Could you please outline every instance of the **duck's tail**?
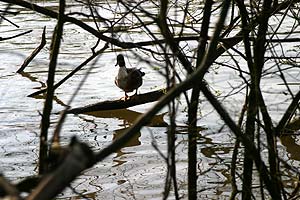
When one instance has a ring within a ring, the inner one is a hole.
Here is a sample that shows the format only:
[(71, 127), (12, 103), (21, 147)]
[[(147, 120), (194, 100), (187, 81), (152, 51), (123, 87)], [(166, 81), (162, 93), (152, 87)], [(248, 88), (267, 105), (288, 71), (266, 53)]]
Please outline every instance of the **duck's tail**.
[(146, 74), (140, 70), (142, 69), (138, 69), (139, 72), (141, 76), (144, 76)]

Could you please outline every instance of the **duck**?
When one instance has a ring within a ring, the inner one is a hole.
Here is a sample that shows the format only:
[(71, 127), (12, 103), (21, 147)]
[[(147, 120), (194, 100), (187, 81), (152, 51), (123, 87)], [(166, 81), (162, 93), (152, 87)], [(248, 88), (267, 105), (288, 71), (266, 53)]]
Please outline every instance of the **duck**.
[(134, 68), (126, 68), (124, 57), (122, 54), (118, 54), (120, 55), (117, 55), (117, 62), (115, 66), (119, 66), (119, 68), (117, 76), (115, 78), (115, 82), (116, 86), (123, 90), (125, 93), (125, 99), (123, 100), (127, 100), (130, 98), (127, 93), (129, 92), (133, 92), (135, 89), (135, 93), (133, 96), (137, 95), (138, 88), (143, 85), (143, 76), (146, 74), (140, 70), (142, 69)]

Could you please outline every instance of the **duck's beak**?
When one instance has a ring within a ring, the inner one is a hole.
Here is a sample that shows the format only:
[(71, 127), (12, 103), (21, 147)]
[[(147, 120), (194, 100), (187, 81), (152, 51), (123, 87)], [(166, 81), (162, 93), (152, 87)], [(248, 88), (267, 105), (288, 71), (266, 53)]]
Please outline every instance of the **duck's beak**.
[(117, 66), (119, 65), (119, 60), (116, 61), (118, 62), (114, 65)]

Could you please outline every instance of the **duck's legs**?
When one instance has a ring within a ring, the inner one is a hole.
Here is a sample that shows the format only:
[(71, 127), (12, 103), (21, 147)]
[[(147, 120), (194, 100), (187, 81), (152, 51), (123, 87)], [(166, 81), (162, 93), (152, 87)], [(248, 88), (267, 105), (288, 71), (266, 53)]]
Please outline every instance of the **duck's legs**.
[(138, 89), (136, 89), (136, 91), (134, 95), (134, 96), (138, 94), (137, 93)]
[(130, 98), (125, 91), (125, 101), (129, 99)]
[(125, 96), (120, 99), (121, 101), (123, 98), (124, 101), (128, 100), (132, 97), (136, 96), (137, 94), (137, 90), (136, 88), (135, 94), (131, 96), (129, 96), (125, 91)]
[(120, 100), (126, 101), (127, 100), (130, 98), (125, 91), (125, 96), (120, 98)]
[(135, 98), (136, 95), (137, 97), (137, 90), (139, 89), (136, 89), (135, 93), (131, 96), (128, 97), (128, 99)]

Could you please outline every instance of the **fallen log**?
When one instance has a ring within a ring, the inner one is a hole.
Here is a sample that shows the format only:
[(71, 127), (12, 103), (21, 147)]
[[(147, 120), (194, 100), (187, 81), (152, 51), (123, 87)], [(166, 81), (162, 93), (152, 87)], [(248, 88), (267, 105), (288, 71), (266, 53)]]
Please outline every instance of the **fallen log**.
[(130, 99), (126, 100), (118, 99), (120, 100), (113, 100), (105, 101), (85, 106), (82, 107), (72, 108), (67, 111), (68, 115), (69, 113), (74, 114), (78, 114), (96, 111), (111, 110), (122, 109), (138, 105), (156, 101), (162, 96), (166, 93), (167, 89), (162, 89), (158, 90), (142, 94), (131, 96)]

